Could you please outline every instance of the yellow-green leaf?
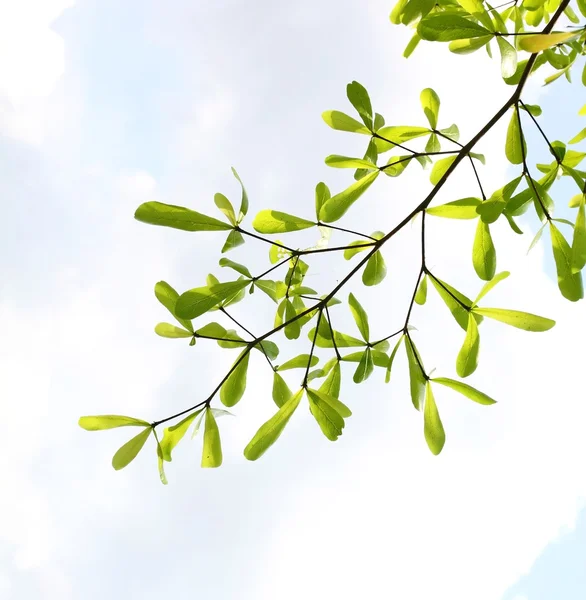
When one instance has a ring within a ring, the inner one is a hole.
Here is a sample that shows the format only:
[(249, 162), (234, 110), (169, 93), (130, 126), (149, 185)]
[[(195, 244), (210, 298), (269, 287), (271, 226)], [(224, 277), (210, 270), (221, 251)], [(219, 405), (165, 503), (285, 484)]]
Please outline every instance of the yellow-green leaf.
[(474, 219), (478, 217), (477, 208), (481, 203), (480, 199), (472, 197), (469, 197), (426, 209), (426, 213), (438, 217), (457, 219)]
[(420, 305), (424, 305), (426, 301), (427, 297), (427, 275), (425, 274), (421, 279), (420, 283), (419, 283), (417, 291), (414, 298), (415, 302)]
[(442, 179), (457, 158), (457, 155), (453, 155), (439, 160), (435, 163), (430, 174), (430, 180), (433, 185), (437, 185)]
[(228, 198), (224, 195), (220, 193), (216, 193), (214, 197), (214, 202), (218, 208), (228, 219), (230, 223), (234, 226), (236, 225), (236, 216), (232, 205)]
[(205, 287), (195, 288), (184, 293), (178, 298), (176, 306), (176, 312), (181, 318), (188, 319), (193, 319), (203, 314), (224, 300), (232, 297), (247, 286), (250, 280), (245, 279), (241, 279), (233, 282), (220, 283)]
[(540, 34), (521, 36), (519, 43), (519, 48), (528, 52), (533, 53), (540, 52), (555, 45), (569, 41), (578, 36), (581, 32), (557, 32), (559, 33)]
[(479, 219), (476, 231), (473, 247), (473, 265), (478, 277), (486, 281), (490, 281), (494, 277), (496, 269), (496, 252), (490, 232), (489, 225), (483, 221)]
[(456, 368), (457, 374), (461, 377), (466, 377), (470, 375), (476, 370), (478, 362), (479, 344), (479, 334), (476, 320), (473, 314), (469, 313), (468, 322), (468, 327), (463, 345), (458, 355), (456, 363)]
[(130, 417), (119, 415), (100, 415), (96, 416), (85, 416), (80, 418), (78, 422), (80, 427), (88, 431), (96, 431), (128, 426), (138, 426), (147, 427), (151, 425), (146, 421)]
[(254, 219), (252, 224), (254, 229), (258, 232), (264, 234), (271, 234), (298, 231), (315, 226), (315, 222), (279, 211), (267, 209), (259, 212)]
[(185, 435), (191, 424), (195, 419), (204, 409), (199, 409), (182, 420), (178, 423), (170, 427), (164, 429), (163, 437), (159, 445), (161, 449), (163, 460), (170, 462), (172, 461), (171, 453)]
[[(319, 391), (335, 398), (339, 397), (341, 385), (341, 368), (338, 359), (334, 359), (333, 368), (329, 372), (326, 378), (319, 388)], [(325, 365), (324, 370), (325, 372), (326, 366)]]
[(247, 382), (247, 375), (250, 353), (248, 349), (245, 349), (236, 361), (237, 365), (222, 386), (220, 390), (220, 401), (226, 406), (231, 407), (238, 403), (241, 399), (245, 391)]
[(233, 226), (214, 218), (186, 208), (173, 205), (152, 201), (144, 203), (138, 207), (134, 215), (137, 220), (145, 223), (160, 226), (170, 227), (176, 229), (192, 232), (201, 231), (212, 231), (229, 230)]
[(401, 335), (398, 340), (390, 356), (387, 366), (385, 376), (385, 383), (389, 383), (390, 381), (392, 367), (394, 360), (399, 348), (405, 337), (405, 335)]
[(410, 337), (407, 337), (405, 344), (408, 361), (410, 381), (410, 388), (412, 403), (417, 410), (420, 410), (424, 395), (426, 381), (418, 360), (419, 355), (415, 346)]
[(182, 328), (177, 327), (168, 323), (158, 323), (155, 327), (155, 333), (161, 337), (170, 338), (185, 338), (192, 337), (193, 333)]
[(327, 125), (336, 130), (359, 133), (363, 134), (370, 135), (370, 130), (358, 121), (340, 111), (332, 110), (322, 113), (322, 118)]
[(477, 389), (465, 383), (455, 380), (447, 378), (434, 378), (432, 381), (451, 388), (470, 399), (482, 405), (491, 405), (496, 403), (496, 401)]
[(370, 173), (361, 179), (357, 181), (345, 190), (331, 197), (324, 202), (320, 210), (320, 220), (326, 223), (330, 223), (336, 221), (342, 217), (352, 205), (355, 201), (359, 199), (365, 191), (369, 188), (381, 172), (377, 170)]
[(262, 425), (244, 450), (244, 456), (249, 460), (257, 460), (279, 438), (288, 422), (298, 406), (304, 393), (304, 389), (301, 389), (289, 398), (283, 405), (275, 415)]
[(193, 326), (190, 320), (185, 320), (177, 317), (175, 310), (177, 301), (179, 297), (178, 292), (165, 281), (159, 281), (155, 286), (154, 292), (156, 297), (159, 301), (171, 314), (184, 328), (192, 332), (193, 332)]
[(429, 448), (434, 455), (438, 455), (442, 450), (445, 443), (445, 433), (432, 390), (431, 385), (428, 381), (426, 387), (424, 411), (424, 435)]
[(513, 106), (513, 110), (507, 131), (505, 149), (505, 153), (508, 160), (513, 164), (522, 164), (526, 150), (526, 144), (521, 132), (519, 125), (519, 117), (517, 108)]
[(150, 424), (149, 426), (122, 446), (115, 454), (112, 460), (112, 465), (116, 471), (125, 467), (134, 460), (146, 442), (152, 431)]
[(517, 328), (532, 332), (541, 332), (549, 330), (555, 325), (555, 321), (547, 318), (524, 312), (506, 309), (494, 308), (484, 308), (476, 307), (472, 309), (474, 313), (502, 322)]
[(572, 247), (572, 273), (576, 273), (582, 270), (586, 264), (586, 214), (584, 196), (582, 196), (582, 200), (580, 203), (574, 229)]
[(216, 468), (221, 466), (223, 458), (220, 435), (216, 420), (212, 410), (208, 409), (205, 415), (205, 427), (202, 454), (201, 467), (206, 468)]
[(440, 106), (440, 100), (436, 92), (430, 88), (425, 88), (420, 95), (420, 99), (422, 107), (430, 125), (431, 129), (436, 129)]
[(582, 273), (572, 273), (572, 250), (564, 236), (554, 224), (550, 220), (550, 229), (553, 254), (557, 272), (558, 286), (563, 296), (567, 299), (574, 302), (580, 300), (584, 297)]
[(485, 284), (476, 298), (473, 304), (475, 307), (481, 299), (494, 287), (501, 281), (507, 278), (511, 273), (507, 271), (503, 271), (493, 277), (490, 281)]
[(368, 317), (365, 311), (354, 295), (350, 292), (348, 301), (352, 314), (360, 332), (365, 342), (369, 342), (369, 326)]
[(380, 251), (376, 251), (369, 259), (363, 272), (362, 279), (365, 286), (373, 286), (378, 284), (384, 280), (387, 271), (383, 256)]
[(337, 411), (330, 403), (325, 401), (322, 394), (318, 394), (313, 390), (309, 389), (307, 390), (309, 401), (310, 411), (324, 434), (330, 441), (336, 441), (341, 434), (345, 425), (343, 417)]

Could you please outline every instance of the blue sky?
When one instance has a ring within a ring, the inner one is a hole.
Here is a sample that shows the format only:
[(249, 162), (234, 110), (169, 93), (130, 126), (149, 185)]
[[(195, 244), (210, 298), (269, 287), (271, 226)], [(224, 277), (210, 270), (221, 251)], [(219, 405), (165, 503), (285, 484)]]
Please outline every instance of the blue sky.
[[(24, 1), (1, 8), (2, 50), (14, 60), (0, 66), (0, 190), (6, 227), (1, 239), (0, 383), (5, 429), (0, 463), (7, 483), (0, 504), (0, 589), (7, 598), (87, 599), (203, 595), (226, 598), (371, 597), (528, 600), (584, 598), (585, 497), (583, 420), (586, 415), (575, 374), (582, 366), (576, 335), (586, 325), (582, 307), (563, 302), (551, 277), (549, 254), (539, 247), (526, 257), (531, 233), (513, 238), (507, 226), (495, 228), (500, 270), (512, 270), (512, 277), (493, 292), (491, 303), (556, 317), (559, 326), (540, 336), (483, 325), (481, 363), (471, 382), (500, 400), (494, 408), (475, 407), (448, 393), (437, 397), (449, 440), (440, 458), (432, 458), (424, 444), (421, 420), (409, 402), (405, 363), (399, 362), (390, 387), (378, 380), (348, 389), (344, 400), (355, 411), (338, 443), (325, 441), (308, 414), (300, 411), (276, 446), (255, 464), (246, 462), (241, 451), (261, 423), (272, 414), (271, 381), (261, 357), (254, 359), (247, 394), (232, 417), (220, 421), (226, 463), (217, 472), (199, 469), (200, 440), (183, 442), (168, 470), (170, 486), (160, 486), (152, 447), (121, 473), (112, 471), (110, 457), (127, 436), (124, 431), (90, 435), (75, 426), (79, 415), (115, 412), (153, 420), (188, 406), (215, 385), (235, 356), (200, 344), (195, 349), (154, 335), (153, 326), (167, 317), (152, 293), (154, 283), (163, 278), (182, 290), (202, 284), (208, 271), (227, 278), (216, 262), (222, 236), (185, 234), (141, 225), (131, 218), (137, 205), (153, 198), (214, 214), (213, 193), (239, 197), (229, 166), (236, 166), (251, 195), (251, 214), (269, 206), (312, 217), (314, 185), (321, 179), (337, 191), (348, 184), (348, 174), (327, 169), (322, 158), (331, 153), (357, 155), (363, 141), (327, 129), (319, 115), (326, 109), (348, 110), (344, 85), (355, 78), (368, 87), (376, 109), (392, 124), (422, 124), (419, 90), (432, 86), (442, 98), (441, 123), (457, 122), (465, 139), (475, 132), (511, 92), (499, 82), (498, 66), (482, 56), (455, 57), (438, 47), (421, 47), (408, 62), (399, 57), (410, 32), (390, 25), (388, 2), (298, 2), (286, 9), (264, 0), (254, 4), (126, 1)], [(381, 336), (401, 318), (417, 264), (417, 229), (409, 229), (384, 252), (389, 268), (387, 296), (357, 285), (352, 289), (376, 319)], [(430, 187), (417, 169), (397, 180), (381, 180), (345, 224), (366, 231), (391, 228)], [(471, 266), (472, 226), (433, 221), (429, 228), (432, 268), (471, 295), (478, 289)], [(415, 314), (426, 364), (451, 377), (462, 336), (432, 293), (427, 306)], [(581, 88), (564, 84), (542, 90), (539, 79), (528, 86), (528, 99), (554, 111), (562, 99), (568, 107), (560, 121), (544, 115), (543, 126), (570, 137), (581, 127), (574, 116), (583, 102)], [(489, 189), (500, 187), (512, 173), (502, 155), (504, 122), (481, 145), (490, 162), (481, 174)], [(268, 327), (271, 304), (255, 297), (252, 305), (234, 312), (259, 333)], [(325, 285), (344, 274), (348, 263), (318, 259), (308, 285)], [(267, 267), (266, 248), (249, 242), (232, 256), (258, 270)], [(442, 194), (441, 202), (471, 194), (475, 181), (465, 170)], [(340, 310), (340, 330), (354, 331), (349, 316)], [(287, 357), (307, 349), (300, 340)], [(571, 193), (560, 187), (560, 207)]]

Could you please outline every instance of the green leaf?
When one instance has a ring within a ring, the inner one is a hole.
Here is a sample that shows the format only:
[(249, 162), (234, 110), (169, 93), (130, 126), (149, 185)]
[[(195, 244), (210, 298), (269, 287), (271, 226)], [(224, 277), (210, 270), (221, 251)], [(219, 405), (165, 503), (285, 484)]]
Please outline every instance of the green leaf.
[(542, 332), (550, 329), (556, 324), (553, 320), (525, 312), (496, 308), (487, 308), (473, 307), (473, 312), (492, 319), (497, 320), (517, 328), (533, 332)]
[(234, 270), (248, 278), (252, 280), (252, 275), (247, 267), (241, 264), (226, 258), (221, 258), (218, 264), (222, 267), (228, 267)]
[(520, 49), (532, 53), (536, 53), (551, 47), (568, 41), (578, 36), (580, 33), (570, 32), (557, 32), (559, 33), (539, 34), (522, 36), (518, 43)]
[(419, 23), (417, 27), (417, 31), (422, 39), (430, 41), (438, 41), (443, 42), (462, 39), (477, 38), (483, 36), (490, 35), (491, 31), (472, 21), (460, 16), (452, 14), (442, 13), (425, 17)]
[[(371, 349), (371, 354), (373, 365), (378, 367), (385, 368), (388, 366), (388, 362), (389, 358), (387, 354), (383, 351), (379, 350)], [(345, 362), (352, 362), (359, 363), (363, 360), (364, 352), (359, 350), (358, 352), (354, 352), (344, 356), (340, 359)]]
[(413, 126), (387, 126), (378, 131), (375, 140), (376, 147), (380, 153), (384, 153), (400, 144), (402, 144), (413, 139), (427, 135), (431, 132), (427, 127)]
[(234, 226), (237, 224), (236, 217), (233, 206), (229, 200), (226, 196), (220, 193), (216, 193), (214, 197), (214, 201), (219, 210), (227, 217), (230, 223)]
[(431, 384), (427, 382), (426, 387), (424, 413), (424, 435), (429, 448), (434, 455), (438, 455), (443, 449), (445, 442), (445, 433), (432, 391)]
[(586, 128), (583, 128), (580, 132), (569, 141), (569, 144), (574, 144), (578, 143), (586, 138)]
[(378, 160), (378, 152), (377, 147), (375, 142), (375, 138), (371, 138), (364, 156), (364, 160), (371, 164), (368, 168), (358, 169), (355, 171), (354, 178), (356, 180), (362, 179), (365, 176), (372, 170), (377, 168), (376, 164)]
[(459, 381), (447, 378), (435, 378), (431, 380), (433, 381), (450, 388), (456, 391), (477, 403), (484, 405), (491, 405), (497, 402), (482, 392), (467, 384)]
[(118, 415), (100, 415), (96, 416), (85, 416), (80, 418), (78, 422), (80, 427), (88, 431), (96, 431), (128, 426), (135, 426), (148, 427), (151, 425), (146, 421), (130, 417)]
[(365, 342), (369, 342), (369, 327), (368, 318), (367, 314), (354, 295), (351, 292), (349, 295), (348, 302), (353, 316), (359, 330)]
[(384, 172), (384, 174), (390, 177), (397, 177), (401, 175), (411, 161), (412, 157), (408, 155), (404, 155), (402, 156), (394, 156), (390, 158), (386, 165), (380, 169)]
[(313, 354), (310, 358), (310, 354), (301, 354), (287, 361), (275, 369), (279, 371), (283, 371), (292, 369), (297, 368), (307, 368), (308, 363), (310, 363), (310, 367), (314, 366), (319, 362), (319, 358)]
[(369, 259), (363, 272), (362, 279), (364, 285), (369, 286), (373, 286), (379, 284), (384, 280), (387, 271), (383, 256), (378, 249)]
[(501, 56), (501, 74), (503, 78), (507, 78), (511, 77), (515, 74), (517, 67), (517, 53), (514, 47), (502, 37), (500, 36), (496, 38), (499, 48)]
[[(284, 329), (285, 334), (288, 339), (297, 339), (300, 334), (300, 326), (299, 321), (300, 320), (296, 319), (287, 324)], [(289, 321), (295, 318), (297, 314), (295, 309), (292, 303), (288, 298), (283, 301), (285, 304), (285, 320)]]
[(477, 198), (469, 197), (426, 209), (426, 213), (438, 217), (457, 219), (473, 219), (478, 217), (477, 208), (481, 203), (481, 200)]
[(313, 398), (317, 397), (322, 401), (330, 405), (338, 414), (344, 418), (349, 418), (352, 414), (350, 408), (340, 401), (337, 396), (333, 396), (326, 393), (321, 390), (317, 390), (308, 388), (308, 396)]
[(432, 129), (436, 130), (439, 113), (440, 105), (440, 100), (436, 92), (430, 88), (426, 88), (421, 92), (420, 97), (421, 104), (427, 119)]
[(492, 36), (487, 35), (471, 39), (460, 39), (449, 42), (449, 50), (456, 54), (464, 55), (472, 53), (487, 45), (492, 40)]
[(472, 301), (447, 283), (432, 276), (430, 279), (437, 291), (459, 325), (462, 329), (467, 330), (468, 318), (468, 310), (461, 305), (463, 304), (468, 307), (472, 306)]
[(519, 127), (519, 119), (517, 107), (513, 107), (513, 110), (507, 131), (505, 149), (505, 153), (508, 160), (513, 164), (521, 164), (526, 151), (526, 144)]
[(584, 197), (582, 197), (576, 219), (573, 237), (572, 248), (572, 273), (577, 273), (581, 271), (586, 264), (586, 214)]
[[(323, 348), (334, 348), (334, 343), (338, 348), (351, 347), (358, 347), (366, 345), (363, 341), (343, 333), (334, 330), (333, 340), (332, 338), (329, 326), (323, 318), (320, 322), (318, 334), (316, 340), (316, 346)], [(308, 334), (308, 338), (313, 341), (315, 333), (315, 328), (312, 328)]]
[(325, 165), (335, 168), (347, 168), (370, 169), (376, 168), (376, 165), (374, 165), (369, 161), (358, 158), (349, 157), (338, 155), (330, 155), (325, 158)]
[[(341, 368), (338, 359), (334, 359), (333, 368), (329, 372), (326, 378), (319, 388), (319, 391), (332, 397), (339, 398), (341, 383)], [(324, 370), (325, 372), (325, 365)]]
[(493, 243), (488, 224), (479, 219), (476, 231), (473, 248), (473, 266), (479, 278), (489, 282), (494, 277), (496, 269), (496, 251)]
[(432, 133), (429, 138), (427, 144), (426, 142), (425, 151), (427, 153), (432, 153), (441, 151), (441, 145), (438, 136), (434, 133)]
[(479, 335), (477, 323), (473, 314), (469, 313), (467, 333), (462, 347), (458, 355), (456, 363), (456, 370), (458, 375), (463, 378), (469, 376), (476, 370), (478, 362), (479, 344)]
[(563, 235), (555, 225), (550, 220), (550, 229), (553, 253), (555, 263), (557, 272), (558, 286), (563, 296), (567, 299), (574, 302), (583, 298), (584, 294), (582, 276), (580, 272), (576, 273), (572, 273), (572, 250)]
[(115, 470), (119, 470), (125, 467), (133, 461), (145, 444), (151, 433), (153, 431), (150, 425), (122, 446), (115, 454), (112, 460), (112, 465)]
[(275, 403), (279, 408), (283, 406), (291, 397), (292, 393), (290, 389), (285, 381), (279, 373), (274, 372), (272, 393), (272, 398)]
[(233, 229), (228, 235), (224, 244), (221, 250), (221, 253), (225, 253), (239, 246), (244, 244), (245, 242), (244, 238), (240, 232)]
[(538, 105), (537, 105), (524, 104), (519, 107), (529, 112), (532, 115), (536, 117), (540, 116), (542, 114), (542, 110), (540, 106)]
[(338, 220), (343, 216), (354, 202), (360, 198), (365, 191), (369, 188), (381, 172), (377, 170), (372, 172), (353, 184), (345, 190), (333, 196), (329, 199), (325, 201), (320, 210), (320, 220), (326, 223), (330, 223)]
[(175, 326), (171, 324), (162, 322), (163, 323), (158, 323), (155, 327), (155, 333), (161, 337), (170, 338), (188, 338), (193, 336), (193, 333), (184, 329)]
[(271, 298), (273, 301), (278, 302), (281, 296), (279, 294), (277, 290), (277, 282), (270, 280), (256, 280), (255, 285)]
[(317, 223), (279, 211), (269, 210), (263, 210), (257, 214), (252, 224), (254, 229), (258, 232), (264, 234), (271, 234), (298, 231), (312, 227)]
[(184, 293), (177, 299), (176, 310), (177, 314), (182, 318), (193, 319), (203, 314), (224, 300), (230, 298), (245, 288), (248, 284), (249, 280), (243, 279), (241, 280), (217, 284), (210, 286), (195, 288)]
[(427, 297), (427, 275), (425, 274), (422, 278), (420, 282), (416, 293), (414, 299), (416, 303), (420, 305), (424, 305), (426, 301)]
[(331, 194), (328, 187), (325, 183), (321, 182), (316, 185), (315, 194), (315, 203), (316, 217), (319, 221), (319, 216), (321, 208), (325, 202), (331, 198)]
[(435, 163), (432, 169), (430, 176), (430, 180), (433, 185), (437, 185), (442, 179), (457, 158), (457, 155), (453, 155), (439, 160)]
[(410, 388), (412, 403), (417, 410), (420, 410), (423, 399), (425, 387), (425, 378), (421, 368), (417, 359), (419, 355), (415, 346), (410, 337), (408, 336), (405, 343), (406, 350), (408, 361), (410, 381)]
[(506, 202), (500, 198), (492, 198), (483, 202), (477, 206), (476, 211), (484, 223), (488, 224), (492, 224), (499, 218), (506, 208)]
[(370, 347), (367, 347), (363, 353), (359, 363), (353, 377), (353, 381), (358, 384), (367, 379), (372, 373), (374, 369), (374, 364), (372, 354)]
[(160, 479), (163, 485), (168, 485), (168, 481), (165, 472), (164, 467), (164, 463), (163, 452), (157, 436), (156, 430), (153, 429), (153, 433), (154, 433), (157, 444), (157, 450), (158, 468)]
[(480, 300), (500, 282), (510, 276), (510, 272), (504, 271), (495, 275), (490, 281), (485, 284), (478, 295), (474, 301), (473, 305), (476, 306)]
[(367, 91), (361, 84), (356, 81), (354, 81), (347, 85), (347, 97), (359, 114), (366, 126), (370, 131), (373, 127), (372, 105)]
[(387, 365), (385, 377), (385, 383), (389, 383), (390, 381), (392, 367), (394, 360), (399, 348), (405, 337), (404, 333), (399, 338), (391, 354)]
[(214, 218), (183, 207), (161, 203), (154, 201), (150, 201), (142, 204), (138, 207), (134, 215), (137, 220), (145, 223), (160, 226), (170, 227), (176, 229), (193, 232), (200, 231), (213, 231), (228, 230), (232, 228), (229, 224), (225, 223)]
[(177, 317), (175, 310), (177, 301), (179, 295), (174, 288), (164, 281), (159, 281), (155, 286), (155, 296), (179, 323), (186, 329), (193, 332), (193, 326), (190, 320), (185, 320)]
[(245, 349), (234, 363), (237, 365), (222, 386), (220, 390), (220, 401), (226, 406), (231, 407), (237, 404), (241, 399), (246, 389), (247, 375), (250, 353), (248, 349)]
[(343, 255), (346, 260), (350, 259), (357, 254), (366, 250), (371, 247), (369, 244), (368, 240), (357, 240), (347, 245), (351, 246), (345, 250)]
[(309, 400), (310, 411), (316, 420), (322, 431), (327, 438), (332, 441), (336, 441), (341, 434), (345, 425), (343, 417), (340, 414), (329, 402), (324, 399), (324, 395), (308, 388), (307, 392)]
[(234, 176), (240, 184), (242, 192), (240, 209), (238, 218), (237, 222), (240, 223), (245, 215), (247, 214), (249, 206), (249, 201), (248, 197), (247, 192), (241, 179), (236, 170), (232, 167), (231, 169)]
[(332, 110), (334, 111), (326, 111), (321, 115), (327, 125), (336, 130), (358, 133), (370, 135), (370, 130), (358, 121), (340, 111)]
[(279, 350), (277, 345), (273, 341), (265, 340), (257, 344), (253, 347), (260, 351), (265, 353), (271, 360), (275, 360), (279, 354)]
[(162, 453), (162, 459), (171, 463), (172, 459), (171, 453), (185, 435), (191, 424), (195, 419), (204, 409), (202, 408), (189, 415), (178, 423), (170, 427), (164, 429), (163, 439), (161, 441), (159, 445)]
[(221, 441), (218, 426), (212, 410), (208, 409), (205, 413), (205, 427), (202, 454), (201, 467), (206, 468), (216, 468), (221, 466), (223, 458), (222, 452)]
[(244, 456), (249, 460), (256, 460), (265, 453), (268, 448), (273, 445), (282, 433), (285, 427), (298, 406), (305, 390), (301, 389), (286, 401), (275, 415), (262, 425), (244, 450)]

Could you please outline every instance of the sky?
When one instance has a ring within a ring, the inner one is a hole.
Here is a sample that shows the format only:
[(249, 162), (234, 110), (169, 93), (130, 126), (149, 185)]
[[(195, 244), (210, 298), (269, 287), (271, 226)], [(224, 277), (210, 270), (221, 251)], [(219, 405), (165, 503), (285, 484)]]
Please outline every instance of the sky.
[[(217, 215), (212, 196), (218, 190), (237, 202), (240, 190), (229, 169), (237, 168), (252, 198), (248, 226), (257, 210), (275, 208), (312, 218), (315, 183), (325, 181), (336, 192), (348, 185), (350, 175), (324, 166), (325, 155), (363, 153), (363, 140), (326, 128), (319, 115), (326, 109), (350, 110), (344, 87), (355, 78), (368, 88), (376, 109), (392, 124), (424, 124), (418, 99), (421, 88), (433, 87), (442, 99), (440, 126), (457, 122), (464, 140), (475, 134), (511, 93), (500, 81), (498, 65), (485, 56), (453, 57), (443, 47), (422, 45), (408, 61), (400, 57), (410, 32), (388, 23), (389, 2), (299, 1), (286, 7), (262, 0), (253, 5), (224, 0), (212, 3), (93, 0), (0, 1), (0, 187), (4, 227), (0, 242), (0, 382), (4, 427), (0, 462), (5, 484), (0, 499), (0, 594), (13, 600), (209, 596), (219, 599), (369, 598), (513, 600), (577, 599), (585, 597), (586, 494), (580, 342), (586, 323), (583, 307), (563, 301), (553, 278), (547, 244), (526, 254), (536, 222), (522, 219), (523, 237), (499, 222), (494, 229), (500, 269), (513, 274), (490, 294), (490, 305), (535, 312), (558, 320), (552, 331), (533, 335), (493, 323), (483, 323), (480, 367), (469, 382), (500, 401), (493, 407), (480, 407), (447, 391), (435, 393), (448, 438), (443, 454), (433, 458), (424, 443), (421, 417), (410, 404), (405, 359), (398, 360), (391, 384), (385, 387), (380, 374), (357, 387), (346, 377), (342, 399), (354, 411), (337, 443), (328, 443), (302, 406), (276, 445), (256, 463), (247, 463), (241, 452), (261, 423), (273, 414), (270, 371), (260, 355), (252, 358), (246, 396), (220, 424), (225, 462), (220, 470), (200, 470), (201, 439), (183, 441), (167, 471), (169, 486), (159, 484), (154, 447), (147, 447), (126, 470), (114, 472), (111, 455), (128, 437), (128, 430), (89, 434), (76, 426), (81, 414), (119, 413), (154, 421), (202, 400), (215, 387), (236, 355), (216, 347), (158, 338), (152, 328), (168, 317), (153, 295), (154, 282), (164, 279), (181, 291), (204, 284), (206, 273), (229, 277), (217, 264), (223, 235), (178, 232), (139, 224), (132, 216), (139, 203), (155, 199)], [(384, 290), (351, 286), (371, 316), (371, 328), (382, 336), (400, 327), (418, 266), (418, 230), (410, 226), (383, 251), (389, 270)], [(340, 225), (366, 231), (389, 230), (431, 189), (426, 175), (415, 165), (399, 179), (379, 181)], [(431, 270), (471, 296), (481, 288), (471, 266), (472, 226), (430, 218), (428, 251)], [(427, 305), (413, 314), (424, 364), (450, 378), (463, 334), (431, 291)], [(538, 78), (528, 85), (526, 99), (544, 106), (543, 128), (566, 140), (582, 128), (575, 116), (583, 101), (581, 88), (564, 83), (543, 89)], [(503, 155), (505, 121), (483, 140), (479, 148), (490, 159), (480, 176), (492, 192), (514, 176)], [(271, 327), (273, 304), (257, 295), (233, 310), (257, 334)], [(324, 290), (348, 271), (348, 262), (316, 256), (307, 284)], [(462, 167), (437, 200), (443, 202), (476, 193), (472, 174)], [(230, 256), (258, 271), (268, 268), (266, 245), (249, 242)], [(289, 346), (279, 339), (283, 359), (308, 350), (304, 338)], [(335, 319), (341, 330), (356, 334), (348, 310), (338, 307)], [(557, 198), (562, 208), (573, 193), (560, 185)], [(299, 237), (307, 246), (316, 241), (313, 231)]]

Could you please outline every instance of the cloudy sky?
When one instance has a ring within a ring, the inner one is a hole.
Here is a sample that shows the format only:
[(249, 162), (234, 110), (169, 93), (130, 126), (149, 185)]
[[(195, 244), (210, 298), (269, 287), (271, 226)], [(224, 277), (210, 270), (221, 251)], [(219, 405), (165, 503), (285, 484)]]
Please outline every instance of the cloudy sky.
[[(471, 382), (500, 401), (484, 408), (448, 392), (436, 394), (448, 438), (443, 454), (435, 459), (424, 444), (421, 417), (410, 404), (405, 360), (398, 361), (394, 381), (385, 387), (380, 374), (356, 388), (347, 378), (343, 399), (355, 412), (335, 445), (323, 438), (307, 410), (299, 410), (278, 443), (257, 463), (246, 462), (241, 451), (260, 424), (274, 412), (266, 362), (254, 356), (247, 394), (232, 417), (220, 420), (225, 460), (221, 470), (199, 469), (201, 439), (183, 441), (168, 469), (169, 487), (159, 484), (154, 448), (149, 446), (127, 470), (114, 472), (110, 456), (128, 438), (128, 429), (91, 435), (76, 427), (81, 414), (120, 413), (154, 421), (206, 398), (235, 357), (227, 350), (157, 338), (152, 327), (167, 316), (151, 291), (160, 278), (183, 290), (203, 284), (206, 273), (227, 277), (216, 264), (223, 236), (191, 234), (149, 227), (132, 220), (136, 205), (153, 198), (214, 214), (213, 193), (221, 191), (236, 201), (239, 189), (229, 170), (236, 166), (250, 193), (252, 214), (268, 206), (312, 218), (314, 184), (323, 180), (337, 191), (348, 185), (349, 173), (329, 170), (322, 161), (330, 153), (359, 155), (363, 140), (327, 129), (319, 115), (327, 109), (349, 110), (344, 85), (355, 78), (369, 89), (375, 108), (392, 124), (425, 124), (418, 101), (420, 89), (433, 86), (442, 99), (440, 126), (457, 122), (465, 140), (475, 133), (510, 94), (487, 56), (453, 57), (443, 47), (420, 48), (408, 62), (400, 56), (410, 32), (389, 25), (387, 0), (278, 3), (83, 0), (0, 1), (0, 186), (4, 226), (1, 238), (0, 379), (4, 429), (0, 462), (5, 481), (0, 499), (0, 593), (13, 600), (191, 597), (226, 599), (363, 598), (514, 600), (578, 599), (586, 596), (586, 481), (581, 339), (586, 323), (583, 308), (563, 301), (553, 280), (547, 245), (525, 255), (536, 223), (523, 220), (524, 236), (516, 236), (501, 222), (494, 228), (500, 267), (513, 275), (492, 293), (491, 304), (555, 317), (559, 325), (547, 334), (529, 334), (490, 322), (482, 326), (481, 363)], [(389, 272), (384, 290), (352, 287), (371, 315), (371, 326), (381, 337), (400, 327), (417, 266), (417, 229), (408, 228), (384, 250)], [(416, 164), (399, 180), (380, 181), (347, 217), (345, 226), (362, 230), (391, 229), (430, 189)], [(472, 225), (428, 219), (431, 269), (473, 297), (480, 287), (471, 266)], [(450, 377), (463, 335), (431, 292), (428, 304), (413, 315), (425, 364)], [(583, 102), (580, 88), (563, 83), (543, 90), (538, 79), (529, 86), (527, 98), (549, 110), (542, 123), (554, 138), (569, 139), (580, 127), (574, 116)], [(483, 141), (480, 149), (491, 159), (481, 176), (491, 192), (513, 176), (502, 155), (504, 123)], [(233, 310), (256, 334), (270, 328), (272, 305), (256, 295)], [(327, 256), (315, 258), (307, 283), (322, 290), (345, 274), (349, 263)], [(247, 263), (255, 273), (267, 266), (266, 246), (249, 242), (230, 257)], [(440, 196), (445, 201), (477, 193), (466, 165)], [(355, 333), (346, 309), (337, 308), (340, 329)], [(287, 358), (308, 348), (301, 342), (281, 349)], [(564, 206), (571, 192), (560, 186), (558, 202)], [(567, 107), (561, 120), (554, 114), (562, 98)]]

